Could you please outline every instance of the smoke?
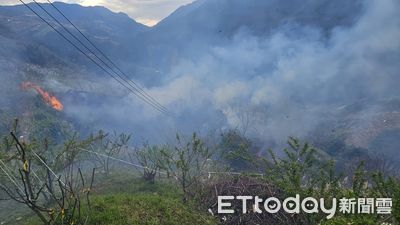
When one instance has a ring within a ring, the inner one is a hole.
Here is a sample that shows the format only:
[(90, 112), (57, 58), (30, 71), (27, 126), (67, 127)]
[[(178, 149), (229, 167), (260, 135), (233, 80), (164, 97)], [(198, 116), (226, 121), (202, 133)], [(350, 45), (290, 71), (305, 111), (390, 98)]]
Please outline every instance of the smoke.
[[(250, 135), (262, 138), (271, 138), (281, 143), (290, 135), (304, 137), (320, 123), (336, 116), (338, 112), (338, 107), (366, 99), (372, 108), (380, 99), (400, 98), (397, 90), (400, 80), (398, 74), (400, 67), (398, 63), (400, 51), (400, 20), (397, 15), (400, 8), (398, 2), (389, 0), (383, 1), (365, 1), (363, 13), (351, 27), (336, 27), (332, 29), (330, 36), (326, 38), (324, 30), (319, 27), (285, 24), (277, 28), (267, 37), (253, 35), (245, 29), (239, 30), (229, 42), (199, 50), (200, 54), (187, 58), (180, 59), (167, 76), (164, 86), (155, 88), (149, 92), (157, 97), (178, 115), (186, 115), (190, 110), (192, 117), (191, 124), (201, 124), (205, 121), (198, 120), (204, 113), (202, 109), (206, 109), (211, 115), (208, 119), (208, 124), (214, 124), (216, 128), (221, 125), (219, 117), (213, 115), (224, 114), (227, 128), (245, 126), (240, 123), (250, 123)], [(251, 121), (240, 121), (244, 114), (248, 114)], [(183, 122), (178, 119), (177, 124)]]
[[(388, 0), (382, 1), (364, 1), (362, 13), (352, 26), (334, 26), (327, 37), (324, 28), (291, 23), (285, 23), (277, 27), (269, 35), (256, 35), (248, 29), (240, 29), (227, 41), (217, 44), (211, 44), (205, 49), (196, 49), (199, 45), (185, 45), (186, 51), (192, 53), (189, 58), (182, 54), (164, 77), (161, 85), (147, 89), (148, 93), (157, 99), (173, 113), (173, 117), (164, 116), (131, 95), (121, 94), (109, 99), (105, 98), (93, 105), (84, 101), (80, 104), (74, 101), (66, 112), (90, 121), (101, 127), (122, 127), (127, 130), (135, 130), (142, 139), (167, 136), (176, 131), (186, 132), (199, 131), (204, 133), (213, 130), (235, 128), (245, 130), (247, 135), (276, 143), (283, 143), (287, 136), (307, 137), (318, 124), (335, 118), (340, 112), (339, 107), (367, 99), (372, 108), (380, 99), (400, 98), (397, 89), (399, 84), (400, 30), (400, 20), (397, 15), (400, 8), (399, 2)], [(116, 85), (111, 82), (106, 82), (110, 90), (121, 88)]]
[[(139, 35), (133, 44), (133, 49), (142, 49), (144, 68), (153, 66), (158, 75), (145, 78), (145, 90), (172, 112), (174, 116), (165, 116), (127, 92), (117, 83), (111, 79), (86, 75), (71, 84), (48, 78), (45, 83), (51, 90), (63, 90), (64, 113), (68, 117), (95, 128), (123, 131), (133, 134), (136, 138), (160, 142), (178, 132), (186, 133), (196, 131), (204, 134), (231, 128), (238, 128), (248, 136), (258, 138), (272, 144), (282, 144), (289, 135), (306, 138), (322, 123), (349, 119), (347, 115), (364, 112), (343, 112), (349, 105), (361, 103), (370, 116), (386, 109), (378, 104), (383, 100), (399, 98), (400, 41), (400, 3), (395, 0), (366, 0), (359, 4), (355, 2), (341, 1), (323, 4), (318, 1), (295, 1), (291, 4), (275, 1), (250, 1), (245, 3), (222, 1), (199, 1), (181, 9), (152, 29)], [(229, 6), (229, 11), (223, 11), (225, 5)], [(369, 116), (364, 116), (365, 120), (370, 120)], [(259, 12), (265, 13), (258, 17)]]

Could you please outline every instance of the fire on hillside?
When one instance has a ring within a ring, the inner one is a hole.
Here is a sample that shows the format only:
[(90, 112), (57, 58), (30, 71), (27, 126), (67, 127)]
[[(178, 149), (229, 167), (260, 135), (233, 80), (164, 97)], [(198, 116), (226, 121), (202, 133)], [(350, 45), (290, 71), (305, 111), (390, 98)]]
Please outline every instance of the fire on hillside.
[(22, 82), (21, 85), (22, 89), (26, 90), (30, 89), (34, 89), (38, 94), (40, 94), (44, 102), (51, 106), (54, 109), (58, 111), (62, 111), (63, 109), (63, 104), (54, 96), (44, 90), (39, 86), (33, 83), (29, 82)]

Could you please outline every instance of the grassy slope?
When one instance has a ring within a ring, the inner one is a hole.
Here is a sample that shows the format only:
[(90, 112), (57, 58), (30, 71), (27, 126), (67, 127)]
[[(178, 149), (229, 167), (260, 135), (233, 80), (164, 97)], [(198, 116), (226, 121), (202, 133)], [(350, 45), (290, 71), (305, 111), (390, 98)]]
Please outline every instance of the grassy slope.
[[(160, 181), (153, 184), (148, 184), (144, 182), (139, 178), (130, 174), (114, 174), (107, 177), (101, 175), (97, 175), (97, 181), (91, 199), (92, 208), (90, 222), (87, 224), (106, 225), (147, 224), (169, 224), (173, 225), (188, 224), (216, 224), (213, 218), (208, 215), (204, 212), (200, 212), (193, 207), (183, 204), (181, 200), (181, 195), (176, 187), (164, 181)], [(32, 225), (41, 224), (35, 217), (15, 224)]]
[(167, 197), (163, 197), (159, 195), (145, 194), (136, 195), (120, 194), (115, 195), (101, 196), (95, 198), (94, 201), (93, 208), (95, 212), (91, 219), (91, 224), (106, 224), (110, 225), (129, 224), (198, 224), (213, 224), (210, 218), (192, 210), (182, 204), (182, 203), (179, 199)]

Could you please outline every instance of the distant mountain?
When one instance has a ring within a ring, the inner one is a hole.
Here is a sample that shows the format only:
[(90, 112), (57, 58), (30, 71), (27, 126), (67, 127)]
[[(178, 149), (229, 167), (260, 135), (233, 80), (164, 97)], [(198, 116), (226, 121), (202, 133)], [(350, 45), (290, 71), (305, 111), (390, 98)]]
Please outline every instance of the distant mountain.
[(153, 31), (162, 31), (165, 33), (174, 33), (186, 30), (188, 35), (215, 35), (230, 37), (242, 29), (257, 36), (266, 36), (274, 29), (285, 24), (292, 23), (302, 25), (318, 27), (328, 32), (335, 27), (344, 26), (348, 26), (355, 22), (362, 9), (362, 0), (349, 1), (341, 0), (337, 1), (321, 0), (292, 0), (288, 1), (270, 0), (266, 1), (252, 0), (243, 1), (241, 0), (200, 0), (191, 4), (181, 7), (154, 27)]
[[(174, 59), (181, 57), (197, 57), (197, 53), (202, 50), (206, 50), (210, 46), (223, 44), (232, 39), (241, 32), (258, 37), (267, 37), (276, 30), (286, 26), (288, 30), (305, 26), (322, 30), (327, 36), (334, 28), (351, 26), (356, 21), (363, 10), (362, 0), (349, 1), (343, 0), (332, 1), (328, 0), (292, 0), (288, 1), (272, 0), (199, 0), (181, 7), (148, 31), (138, 36), (140, 40), (146, 43), (141, 51), (147, 54), (146, 59), (150, 66), (160, 66), (160, 69), (165, 69), (174, 64)], [(156, 58), (160, 54), (168, 56), (161, 58)]]
[[(324, 146), (334, 140), (334, 151), (337, 139), (342, 144), (358, 148), (378, 149), (386, 140), (380, 133), (390, 132), (387, 152), (392, 156), (396, 154), (394, 150), (398, 143), (393, 141), (399, 134), (398, 74), (399, 68), (398, 19), (392, 16), (398, 4), (395, 0), (383, 3), (379, 1), (349, 0), (199, 0), (180, 8), (153, 27), (147, 27), (136, 22), (123, 13), (115, 13), (103, 7), (86, 7), (71, 4), (55, 3), (77, 26), (129, 75), (148, 89), (169, 108), (180, 116), (177, 122), (154, 116), (135, 98), (126, 95), (126, 90), (118, 84), (113, 84), (112, 79), (89, 61), (24, 6), (0, 6), (0, 106), (12, 108), (20, 98), (27, 98), (25, 94), (16, 91), (21, 80), (34, 81), (58, 93), (62, 101), (66, 103), (65, 114), (83, 123), (89, 122), (101, 128), (129, 130), (134, 129), (147, 138), (152, 135), (159, 137), (162, 128), (169, 134), (172, 127), (186, 131), (234, 128), (241, 122), (253, 123), (253, 134), (266, 141), (266, 145), (284, 140), (287, 135), (300, 135)], [(41, 5), (57, 15), (49, 4)], [(55, 22), (51, 22), (58, 30), (63, 31)], [(36, 10), (41, 11), (35, 4), (29, 4)], [(67, 27), (72, 27), (58, 15)]]
[[(132, 58), (131, 50), (127, 48), (134, 36), (149, 29), (149, 28), (136, 22), (123, 13), (115, 13), (103, 7), (86, 7), (76, 4), (67, 4), (55, 1), (54, 5), (58, 7), (73, 23), (108, 55), (115, 60), (123, 60), (128, 58)], [(39, 45), (34, 48), (45, 48), (57, 56), (81, 65), (88, 65), (87, 61), (80, 62), (83, 58), (80, 53), (71, 46), (64, 40), (51, 28), (30, 11), (23, 5), (15, 6), (0, 6), (0, 37), (11, 40), (11, 42), (17, 42), (20, 47), (18, 56), (24, 56), (28, 55), (32, 45)], [(79, 35), (68, 22), (52, 7), (48, 4), (40, 4), (59, 19), (66, 27), (71, 28), (74, 34)], [(34, 3), (30, 3), (29, 6), (36, 10), (40, 15), (48, 20), (53, 25), (62, 32), (62, 28)], [(4, 45), (2, 51), (18, 53), (14, 50), (8, 49), (10, 45)], [(4, 44), (3, 40), (0, 45)]]
[[(267, 37), (277, 29), (285, 26), (289, 29), (295, 29), (299, 26), (307, 26), (322, 30), (327, 36), (333, 28), (349, 26), (355, 21), (362, 10), (362, 0), (349, 1), (307, 0), (309, 1), (293, 0), (284, 2), (276, 0), (265, 1), (253, 0), (199, 0), (178, 9), (155, 26), (150, 28), (136, 22), (125, 14), (121, 13), (115, 13), (103, 7), (85, 7), (75, 4), (53, 3), (58, 7), (95, 43), (109, 56), (125, 69), (129, 71), (148, 85), (158, 85), (154, 78), (161, 79), (160, 75), (168, 72), (182, 58), (196, 58), (200, 55), (206, 53), (210, 47), (217, 45), (223, 45), (241, 32), (259, 37)], [(93, 65), (49, 27), (22, 5), (0, 7), (0, 36), (4, 39), (0, 44), (5, 52), (15, 52), (16, 56), (28, 62), (39, 63), (36, 61), (45, 58), (57, 60), (56, 64), (65, 61), (99, 72), (97, 68)], [(69, 28), (73, 28), (48, 4), (41, 5), (59, 18)], [(28, 4), (46, 18), (50, 18), (33, 3)], [(55, 22), (50, 22), (55, 26), (62, 31)]]
[[(93, 79), (102, 79), (109, 77), (68, 43), (24, 5), (0, 6), (0, 72), (1, 84), (0, 93), (1, 97), (0, 102), (1, 108), (8, 107), (12, 108), (21, 93), (18, 89), (20, 82), (24, 80), (29, 80), (43, 85), (50, 80), (58, 82), (64, 86), (75, 89), (80, 86), (85, 90), (91, 84)], [(55, 5), (93, 42), (112, 59), (118, 64), (126, 68), (134, 67), (135, 55), (141, 56), (134, 49), (132, 42), (134, 36), (149, 29), (148, 27), (136, 22), (123, 13), (115, 13), (103, 7), (84, 7), (80, 5), (56, 2)], [(85, 42), (67, 21), (49, 4), (40, 4), (59, 19), (64, 25)], [(64, 30), (33, 2), (28, 5), (34, 9), (60, 31), (70, 38), (74, 43), (79, 44), (66, 34)], [(82, 82), (89, 84), (83, 86)], [(66, 88), (57, 90), (62, 91)]]

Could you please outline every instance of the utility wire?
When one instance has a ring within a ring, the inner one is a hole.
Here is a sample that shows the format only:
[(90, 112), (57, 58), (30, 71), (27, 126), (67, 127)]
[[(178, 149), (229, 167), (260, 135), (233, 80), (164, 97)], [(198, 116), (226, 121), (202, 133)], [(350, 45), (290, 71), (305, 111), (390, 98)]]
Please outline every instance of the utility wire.
[(64, 39), (80, 52), (95, 64), (101, 69), (109, 75), (115, 80), (119, 83), (126, 88), (136, 96), (160, 112), (166, 115), (171, 115), (165, 111), (156, 106), (150, 102), (145, 98), (137, 93), (128, 86), (122, 81), (112, 74), (95, 60), (86, 53), (74, 43), (58, 30), (51, 24), (45, 19), (41, 16), (31, 7), (22, 0), (18, 0), (23, 4), (31, 11), (55, 31)]
[[(74, 28), (98, 51), (105, 58), (119, 71), (125, 76), (123, 77), (118, 73), (108, 64), (89, 48), (75, 35), (71, 32), (56, 18), (47, 10), (40, 4), (35, 0), (33, 0), (43, 11), (55, 21), (70, 35), (77, 41), (88, 51), (92, 54), (100, 61), (109, 69), (121, 79), (125, 82), (133, 89), (141, 94), (145, 98), (157, 107), (162, 110), (168, 113), (168, 110), (164, 107), (148, 94), (137, 84), (133, 81), (129, 79), (129, 77), (120, 70), (112, 61), (83, 34), (56, 6), (50, 1), (48, 1)], [(131, 85), (133, 83), (135, 86)], [(130, 81), (131, 83), (128, 82)]]
[[(144, 91), (139, 85), (129, 78), (129, 76), (124, 73), (110, 58), (105, 55), (103, 51), (102, 51), (76, 26), (58, 7), (49, 0), (47, 0), (48, 3), (72, 25), (91, 46), (95, 49), (123, 75), (127, 81), (129, 81), (134, 84), (137, 89), (138, 89), (147, 97), (154, 103), (158, 106), (167, 111), (167, 109), (163, 106), (151, 96)], [(304, 10), (305, 8), (312, 0), (308, 0), (301, 8), (291, 15), (294, 16), (298, 14)], [(37, 4), (36, 0), (32, 0)], [(91, 50), (90, 53), (94, 54)], [(64, 27), (64, 26), (59, 23), (60, 25)], [(81, 41), (77, 40), (81, 43), (82, 45)], [(101, 61), (104, 63), (102, 60)]]
[(153, 101), (151, 102), (153, 102), (165, 110), (169, 111), (163, 106), (155, 99), (150, 95), (145, 92), (142, 87), (131, 79), (130, 80), (129, 76), (124, 73), (112, 60), (89, 39), (73, 22), (69, 19), (65, 15), (58, 7), (49, 0), (46, 1), (69, 22), (86, 40), (91, 46), (95, 49), (122, 74), (123, 74), (126, 79), (135, 85), (136, 88), (138, 89), (145, 95)]
[[(51, 17), (66, 31), (76, 40), (87, 50), (91, 53), (99, 60), (108, 68), (112, 71), (122, 80), (127, 83), (130, 87), (134, 89), (134, 91), (128, 88), (131, 92), (136, 91), (140, 93), (140, 97), (135, 92), (135, 95), (158, 110), (159, 111), (164, 113), (169, 114), (168, 110), (163, 106), (160, 103), (147, 93), (136, 83), (132, 80), (108, 57), (85, 35), (83, 33), (71, 20), (67, 18), (63, 12), (49, 0), (46, 1), (73, 26), (91, 46), (95, 49), (113, 66), (117, 69), (119, 73), (118, 73), (105, 62), (90, 49), (84, 44), (61, 23), (45, 9), (35, 0), (32, 0)], [(302, 11), (309, 2), (308, 2), (295, 13), (292, 15), (295, 15)], [(34, 10), (31, 8), (21, 0), (20, 0), (23, 4), (27, 6), (32, 12)], [(35, 14), (40, 17), (36, 12)], [(91, 57), (90, 60), (94, 61)], [(111, 75), (108, 71), (107, 74)], [(124, 77), (120, 76), (121, 73)], [(47, 21), (46, 23), (50, 25)], [(84, 55), (88, 57), (85, 53)], [(120, 81), (117, 82), (121, 83)], [(126, 87), (125, 85), (122, 86)], [(98, 63), (95, 64), (98, 65)]]
[[(80, 150), (85, 151), (89, 153), (98, 155), (104, 157), (112, 159), (126, 164), (131, 165), (138, 168), (145, 169), (150, 169), (149, 167), (138, 165), (124, 160), (120, 159), (107, 155), (93, 151), (82, 148), (79, 148)], [(166, 172), (162, 171), (158, 171), (158, 173), (165, 174), (169, 174)]]
[(152, 106), (157, 108), (165, 112), (165, 114), (169, 112), (156, 104), (158, 103), (154, 103), (154, 101), (148, 97), (147, 98), (148, 93), (147, 95), (144, 94), (139, 90), (131, 84), (119, 74), (105, 62), (99, 57), (81, 41), (72, 33), (56, 18), (43, 7), (35, 0), (33, 0), (41, 9), (55, 21), (70, 35), (77, 41), (88, 51), (91, 53), (109, 69), (122, 80), (127, 83), (133, 89), (129, 89), (133, 92), (138, 92), (143, 96), (139, 97), (144, 101)]
[[(79, 148), (80, 150), (93, 154), (107, 158), (127, 164), (138, 168), (145, 169), (150, 169), (149, 167), (138, 165), (127, 161), (104, 154), (93, 151), (83, 148)], [(249, 174), (249, 173), (232, 172), (226, 171), (227, 172), (221, 171), (209, 171), (204, 173), (207, 173), (210, 179), (212, 173), (213, 174), (217, 174), (240, 175)], [(251, 175), (260, 176), (262, 179), (264, 176), (264, 174), (260, 173), (250, 173), (250, 176)], [(158, 169), (158, 173), (163, 174), (172, 175), (165, 171), (159, 171)]]
[(32, 149), (31, 150), (32, 152), (39, 160), (53, 175), (56, 179), (57, 179), (65, 186), (66, 186), (64, 182), (61, 181), (57, 175), (50, 167), (49, 165), (48, 167), (48, 163), (47, 165), (42, 158)]
[[(6, 171), (7, 169), (10, 173), (10, 171), (6, 164), (0, 159), (1, 164), (3, 164), (3, 166), (1, 165), (0, 164), (0, 168), (12, 182), (21, 192), (21, 193), (25, 193), (24, 192), (21, 186), (17, 184), (16, 180)], [(4, 166), (4, 168), (2, 167)]]

